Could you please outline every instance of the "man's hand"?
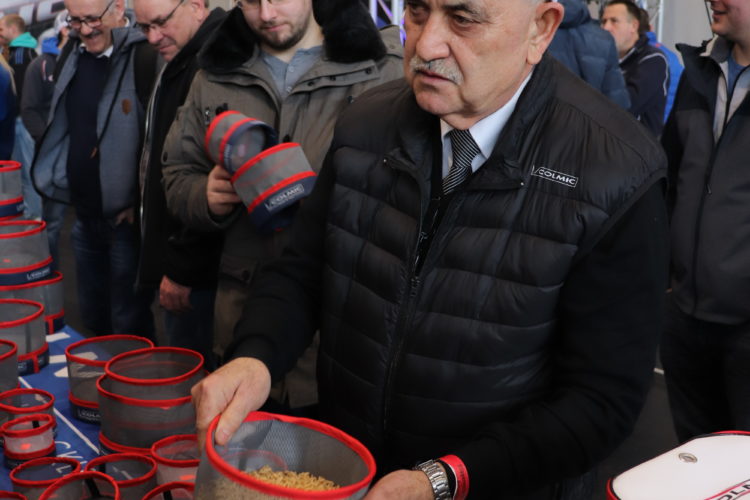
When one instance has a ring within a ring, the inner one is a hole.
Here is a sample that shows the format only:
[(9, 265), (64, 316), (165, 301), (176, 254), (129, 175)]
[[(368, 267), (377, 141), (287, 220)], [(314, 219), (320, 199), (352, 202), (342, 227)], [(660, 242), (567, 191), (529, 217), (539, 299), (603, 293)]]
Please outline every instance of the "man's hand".
[(192, 309), (190, 301), (190, 296), (191, 288), (174, 282), (165, 275), (161, 281), (159, 291), (159, 301), (161, 306), (168, 311), (175, 314), (183, 313)]
[(231, 174), (219, 165), (215, 165), (209, 174), (207, 182), (207, 199), (209, 211), (214, 215), (219, 216), (227, 215), (233, 211), (235, 207), (241, 200), (235, 191), (231, 183)]
[(422, 471), (402, 470), (397, 470), (386, 475), (373, 486), (363, 500), (433, 500), (434, 498), (432, 487), (426, 474)]
[(214, 434), (217, 445), (225, 445), (243, 421), (249, 412), (257, 410), (268, 398), (271, 385), (271, 377), (268, 368), (258, 359), (245, 357), (235, 359), (218, 369), (193, 387), (191, 391), (196, 411), (197, 436), (201, 450), (205, 444), (206, 432), (211, 422), (217, 415), (222, 414)]

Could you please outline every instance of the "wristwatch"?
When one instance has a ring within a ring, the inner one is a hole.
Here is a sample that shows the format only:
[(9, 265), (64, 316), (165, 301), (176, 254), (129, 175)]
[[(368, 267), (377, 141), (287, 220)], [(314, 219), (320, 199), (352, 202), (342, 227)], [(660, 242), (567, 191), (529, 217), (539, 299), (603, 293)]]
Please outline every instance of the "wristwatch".
[(435, 500), (452, 500), (452, 494), (450, 489), (446, 472), (435, 460), (429, 460), (415, 466), (413, 470), (420, 470), (426, 474), (431, 484), (433, 491)]

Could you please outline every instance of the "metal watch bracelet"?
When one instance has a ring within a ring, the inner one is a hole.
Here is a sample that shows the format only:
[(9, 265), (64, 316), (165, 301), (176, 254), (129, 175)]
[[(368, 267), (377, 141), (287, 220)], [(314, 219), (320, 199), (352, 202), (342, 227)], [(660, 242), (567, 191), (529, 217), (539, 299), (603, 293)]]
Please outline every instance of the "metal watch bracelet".
[(426, 474), (431, 484), (435, 500), (452, 500), (452, 494), (449, 486), (447, 474), (441, 466), (435, 460), (429, 460), (415, 466), (414, 470), (420, 470)]

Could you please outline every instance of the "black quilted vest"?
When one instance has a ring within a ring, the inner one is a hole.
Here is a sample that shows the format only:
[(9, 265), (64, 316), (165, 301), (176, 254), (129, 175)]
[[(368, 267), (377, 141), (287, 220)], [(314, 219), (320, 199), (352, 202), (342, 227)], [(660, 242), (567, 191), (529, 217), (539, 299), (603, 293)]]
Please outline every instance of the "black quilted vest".
[(665, 174), (651, 166), (664, 164), (657, 149), (638, 152), (632, 145), (644, 143), (645, 129), (623, 117), (599, 95), (547, 57), (537, 67), (491, 157), (451, 199), (417, 274), (415, 257), (430, 203), (432, 174), (440, 160), (438, 119), (421, 111), (404, 81), (387, 84), (360, 98), (356, 109), (340, 120), (331, 152), (336, 181), (329, 205), (323, 287), (322, 341), (318, 368), (322, 411), (326, 420), (360, 437), (387, 468), (410, 467), (421, 457), (436, 457), (460, 443), (488, 421), (510, 419), (525, 403), (543, 397), (549, 389), (552, 372), (548, 356), (556, 338), (558, 301), (570, 268), (587, 253), (639, 195)]

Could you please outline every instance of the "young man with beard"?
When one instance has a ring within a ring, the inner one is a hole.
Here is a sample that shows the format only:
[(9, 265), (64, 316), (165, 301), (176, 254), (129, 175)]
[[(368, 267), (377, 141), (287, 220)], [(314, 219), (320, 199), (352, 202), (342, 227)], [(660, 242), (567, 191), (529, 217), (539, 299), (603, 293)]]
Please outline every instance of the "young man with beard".
[(169, 345), (193, 349), (203, 354), (208, 367), (212, 368), (213, 311), (220, 242), (214, 235), (188, 230), (177, 219), (168, 214), (162, 180), (162, 168), (161, 155), (165, 138), (179, 108), (184, 102), (198, 68), (197, 54), (226, 16), (226, 12), (219, 7), (209, 12), (205, 0), (135, 0), (134, 7), (137, 24), (148, 40), (167, 62), (155, 86), (148, 109), (145, 142), (140, 164), (141, 214), (141, 248), (139, 259), (137, 287), (148, 289), (159, 289), (159, 303), (163, 309), (165, 331)]
[(193, 388), (199, 435), (217, 415), (216, 442), (223, 446), (247, 414), (265, 402), (272, 381), (282, 376), (319, 328), (318, 376), (321, 418), (361, 440), (376, 457), (379, 476), (366, 500), (478, 498), (512, 500), (587, 499), (585, 473), (614, 450), (633, 428), (651, 382), (661, 322), (668, 258), (666, 216), (663, 194), (666, 161), (660, 147), (634, 118), (544, 53), (564, 14), (560, 3), (537, 0), (408, 0), (406, 8), (405, 81), (390, 82), (361, 96), (341, 117), (314, 191), (301, 208), (282, 257), (261, 271), (237, 328), (230, 356), (234, 358)]
[(750, 254), (747, 250), (750, 239), (748, 230), (750, 163), (747, 147), (750, 128), (750, 2), (743, 0), (713, 0), (708, 2), (712, 12), (711, 28), (716, 37), (699, 47), (678, 44), (685, 66), (670, 117), (665, 127), (662, 142), (669, 161), (669, 207), (671, 211), (672, 287), (667, 310), (667, 322), (660, 352), (675, 429), (680, 442), (698, 435), (727, 429), (750, 430)]
[[(145, 107), (150, 84), (155, 78), (156, 56), (143, 35), (125, 15), (124, 0), (66, 0), (71, 40), (63, 50), (52, 101), (50, 122), (42, 138), (32, 169), (35, 184), (45, 198), (45, 216), (59, 223), (59, 203), (71, 204), (77, 212), (72, 234), (82, 321), (89, 332), (97, 335), (123, 333), (153, 336), (154, 328), (150, 306), (152, 294), (134, 292), (138, 253), (138, 237), (135, 221), (137, 193), (137, 168), (144, 123)], [(50, 238), (56, 248), (56, 234)]]
[[(214, 165), (204, 149), (204, 137), (211, 121), (224, 110), (234, 110), (262, 121), (274, 128), (281, 142), (299, 142), (312, 169), (319, 170), (332, 137), (334, 124), (341, 111), (366, 90), (401, 76), (402, 51), (398, 28), (391, 27), (379, 33), (361, 0), (241, 0), (198, 57), (202, 70), (196, 76), (189, 95), (169, 133), (164, 150), (164, 176), (168, 207), (190, 230), (210, 232), (223, 241), (215, 310), (215, 352), (221, 356), (229, 343), (259, 266), (279, 255), (287, 237), (287, 230), (267, 233), (256, 230), (230, 181), (230, 175), (220, 166)], [(275, 400), (293, 408), (307, 407), (315, 404), (317, 398), (314, 381), (314, 351), (313, 347), (300, 362), (299, 370), (290, 375), (275, 394)]]

